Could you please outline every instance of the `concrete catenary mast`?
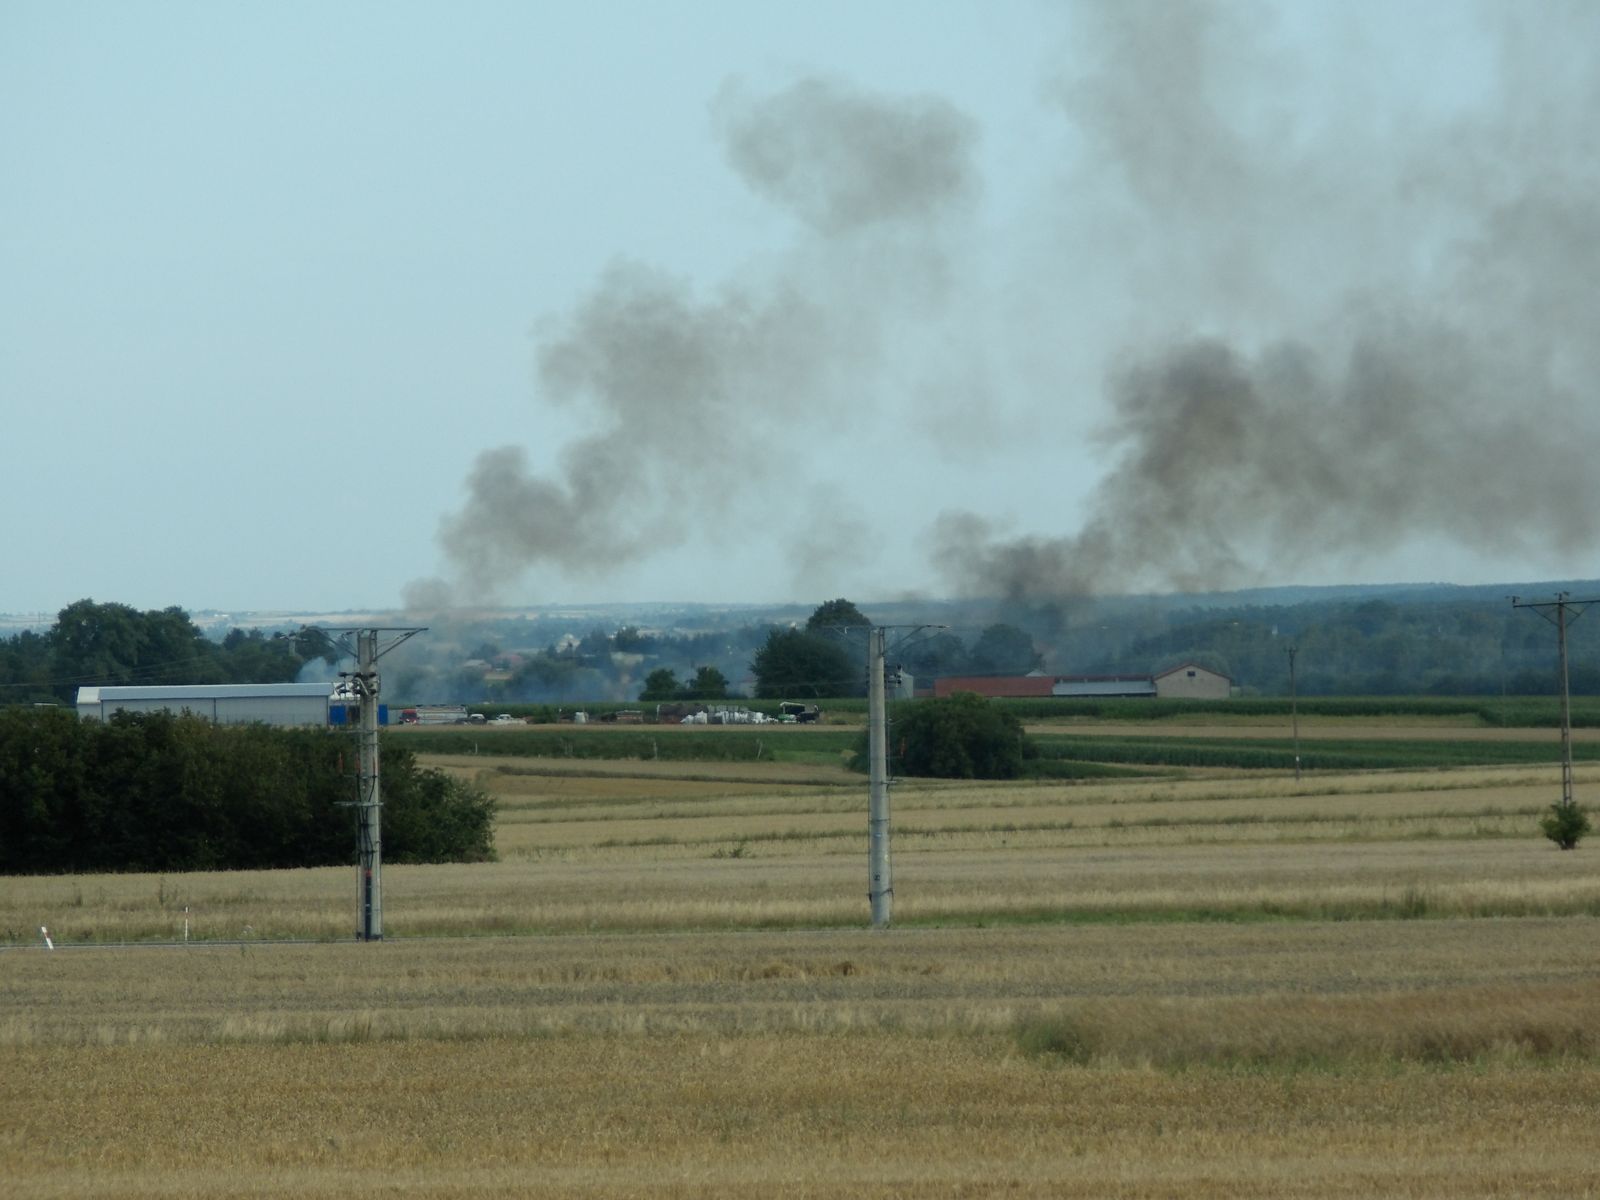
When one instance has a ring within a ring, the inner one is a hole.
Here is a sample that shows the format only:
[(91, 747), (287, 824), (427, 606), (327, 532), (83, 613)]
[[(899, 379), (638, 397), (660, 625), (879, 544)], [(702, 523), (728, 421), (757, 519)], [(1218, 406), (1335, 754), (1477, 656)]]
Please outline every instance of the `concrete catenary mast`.
[(872, 927), (887, 928), (892, 915), (893, 892), (889, 843), (890, 823), (887, 760), (887, 722), (885, 676), (886, 656), (884, 627), (872, 626), (868, 634), (869, 748), (869, 895)]
[(379, 714), (380, 678), (375, 666), (378, 659), (414, 635), (426, 631), (425, 627), (402, 628), (376, 627), (329, 630), (311, 627), (300, 633), (319, 635), (330, 647), (357, 658), (356, 672), (340, 672), (356, 693), (359, 702), (357, 798), (354, 802), (357, 819), (358, 861), (358, 941), (377, 941), (383, 938), (381, 795), (379, 744)]
[(1558, 639), (1562, 772), (1562, 795), (1559, 804), (1564, 809), (1570, 810), (1574, 804), (1567, 642), (1567, 626), (1574, 621), (1592, 604), (1600, 603), (1600, 599), (1571, 600), (1568, 593), (1564, 591), (1556, 594), (1554, 601), (1540, 602), (1525, 602), (1515, 596), (1511, 597), (1513, 608), (1530, 608), (1556, 626)]

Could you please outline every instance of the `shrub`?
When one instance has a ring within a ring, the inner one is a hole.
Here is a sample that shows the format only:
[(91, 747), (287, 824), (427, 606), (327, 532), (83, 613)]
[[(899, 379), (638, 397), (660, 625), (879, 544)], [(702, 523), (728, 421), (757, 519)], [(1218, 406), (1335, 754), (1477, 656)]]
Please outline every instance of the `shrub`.
[[(1037, 753), (1016, 715), (969, 692), (896, 706), (890, 732), (890, 755), (895, 773), (910, 776), (969, 779), (1013, 779), (1022, 775), (1025, 761)], [(866, 739), (864, 734), (857, 745), (854, 764), (858, 770), (866, 767)]]
[(1541, 828), (1545, 835), (1563, 851), (1575, 848), (1581, 838), (1591, 830), (1588, 816), (1575, 804), (1557, 803), (1551, 805), (1549, 811), (1541, 820)]
[(1095, 1039), (1081, 1024), (1065, 1016), (1032, 1016), (1017, 1020), (1012, 1031), (1016, 1045), (1022, 1053), (1031, 1057), (1057, 1060), (1085, 1066), (1093, 1059), (1095, 1052)]
[[(354, 817), (345, 803), (353, 797), (355, 754), (347, 735), (318, 729), (277, 729), (261, 725), (220, 727), (194, 717), (159, 713), (119, 713), (106, 722), (80, 722), (70, 710), (0, 709), (0, 873), (249, 869), (340, 864), (355, 861)], [(493, 801), (480, 790), (418, 766), (408, 749), (385, 753), (383, 771), (385, 856), (403, 862), (479, 861), (492, 856)]]

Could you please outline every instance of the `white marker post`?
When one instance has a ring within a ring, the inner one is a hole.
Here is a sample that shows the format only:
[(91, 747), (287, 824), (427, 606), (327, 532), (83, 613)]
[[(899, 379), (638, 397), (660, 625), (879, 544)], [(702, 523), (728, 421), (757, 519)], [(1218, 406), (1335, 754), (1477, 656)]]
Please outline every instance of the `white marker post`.
[(48, 932), (47, 927), (41, 925), (40, 930), (44, 940), (46, 948), (53, 951), (53, 943)]

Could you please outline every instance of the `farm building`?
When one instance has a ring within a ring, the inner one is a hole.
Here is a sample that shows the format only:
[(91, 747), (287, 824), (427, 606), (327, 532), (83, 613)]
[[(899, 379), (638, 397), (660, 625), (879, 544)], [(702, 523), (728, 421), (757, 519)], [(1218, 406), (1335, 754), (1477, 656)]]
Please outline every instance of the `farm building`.
[(1153, 676), (1157, 697), (1162, 698), (1223, 699), (1232, 695), (1232, 681), (1228, 676), (1193, 663), (1183, 663)]
[(328, 726), (330, 718), (331, 685), (325, 682), (248, 685), (113, 686), (79, 687), (76, 704), (79, 718), (102, 720), (119, 711), (144, 712), (165, 710), (177, 713), (186, 712), (223, 724), (261, 723), (282, 726)]
[(960, 692), (969, 692), (992, 698), (1180, 698), (1203, 699), (1226, 698), (1231, 694), (1231, 680), (1227, 676), (1189, 662), (1154, 675), (1065, 676), (1035, 673), (1023, 676), (962, 676), (941, 678), (935, 681), (934, 695), (941, 697)]

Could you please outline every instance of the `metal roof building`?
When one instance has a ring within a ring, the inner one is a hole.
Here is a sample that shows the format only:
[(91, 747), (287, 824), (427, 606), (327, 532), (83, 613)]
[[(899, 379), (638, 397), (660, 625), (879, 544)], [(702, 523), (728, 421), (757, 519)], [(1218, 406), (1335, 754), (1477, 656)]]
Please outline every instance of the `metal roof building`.
[(970, 692), (990, 698), (1210, 698), (1226, 698), (1231, 694), (1232, 686), (1230, 677), (1192, 663), (1185, 663), (1153, 675), (1120, 675), (1086, 676), (1049, 675), (1037, 672), (1023, 676), (954, 676), (935, 680), (934, 695), (942, 697), (959, 692)]
[(1156, 695), (1156, 686), (1151, 676), (1055, 676), (1036, 673), (1024, 676), (979, 676), (947, 677), (936, 679), (934, 687), (935, 695), (941, 697), (960, 692), (970, 692), (990, 698), (1119, 697)]
[(146, 712), (167, 710), (176, 713), (186, 712), (223, 724), (261, 723), (282, 726), (328, 726), (332, 684), (325, 683), (241, 684), (159, 686), (99, 686), (78, 688), (76, 707), (80, 719), (104, 720), (117, 711)]

